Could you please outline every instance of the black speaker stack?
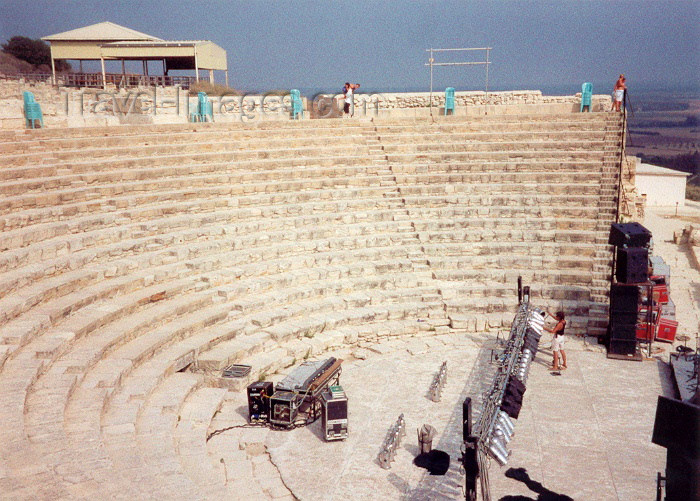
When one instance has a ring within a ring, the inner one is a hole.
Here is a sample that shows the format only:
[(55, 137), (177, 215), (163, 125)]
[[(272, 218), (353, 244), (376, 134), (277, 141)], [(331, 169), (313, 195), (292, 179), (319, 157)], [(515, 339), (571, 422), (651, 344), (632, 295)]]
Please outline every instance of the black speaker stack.
[(652, 438), (652, 442), (667, 449), (667, 455), (665, 473), (665, 501), (695, 501), (700, 500), (700, 405), (695, 404), (693, 399), (681, 400), (659, 396), (657, 406)]
[(610, 315), (608, 333), (608, 355), (625, 357), (635, 356), (637, 352), (637, 344), (636, 328), (639, 309), (641, 300), (640, 285), (648, 283), (649, 253), (648, 246), (651, 239), (651, 233), (639, 223), (612, 223), (608, 244), (616, 246), (615, 274), (615, 281), (611, 284), (610, 297)]
[(628, 284), (646, 282), (648, 279), (648, 248), (627, 247), (627, 248), (617, 247), (616, 273), (615, 275), (618, 283)]
[(612, 224), (608, 243), (617, 247), (629, 247), (634, 248), (647, 247), (650, 242), (652, 235), (650, 231), (640, 224), (636, 223), (616, 223)]

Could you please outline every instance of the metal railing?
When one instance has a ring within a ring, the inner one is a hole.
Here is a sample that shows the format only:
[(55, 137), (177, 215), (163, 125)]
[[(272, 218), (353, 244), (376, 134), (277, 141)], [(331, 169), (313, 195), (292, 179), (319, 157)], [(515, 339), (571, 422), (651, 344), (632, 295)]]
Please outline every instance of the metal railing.
[[(165, 86), (178, 86), (184, 89), (189, 89), (192, 84), (196, 82), (196, 78), (191, 76), (169, 75), (148, 75), (113, 73), (105, 73), (105, 84), (114, 85), (121, 88)], [(99, 88), (103, 87), (102, 73), (58, 73), (56, 77), (56, 85), (65, 87), (88, 88)], [(15, 80), (23, 80), (27, 82), (37, 82), (52, 83), (53, 79), (51, 73), (19, 73), (11, 75), (2, 75), (1, 78)], [(207, 77), (200, 77), (199, 81), (208, 81)]]
[(627, 93), (626, 89), (623, 95), (622, 114), (621, 135), (619, 156), (618, 173), (617, 202), (617, 209), (615, 217), (615, 222), (617, 223), (621, 222), (622, 203), (624, 194), (623, 179), (623, 169), (625, 158), (626, 132), (629, 132), (626, 108), (627, 102)]

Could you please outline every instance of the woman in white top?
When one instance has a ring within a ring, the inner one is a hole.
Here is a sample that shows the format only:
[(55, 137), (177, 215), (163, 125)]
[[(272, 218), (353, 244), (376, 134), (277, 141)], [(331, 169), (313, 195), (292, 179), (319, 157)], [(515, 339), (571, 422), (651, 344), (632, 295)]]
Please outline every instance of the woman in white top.
[(553, 362), (551, 370), (558, 371), (567, 368), (567, 361), (566, 354), (563, 348), (564, 344), (564, 338), (566, 323), (565, 315), (563, 311), (558, 311), (555, 315), (551, 315), (548, 311), (548, 315), (557, 320), (556, 326), (552, 329), (544, 329), (553, 334), (554, 334), (552, 342)]
[(345, 103), (344, 104), (344, 113), (346, 114), (354, 115), (354, 100), (353, 98), (354, 90), (360, 87), (360, 84), (351, 84), (348, 82), (346, 82), (343, 91)]
[(614, 96), (613, 109), (618, 112), (622, 111), (621, 110), (621, 106), (624, 96), (626, 89), (626, 80), (623, 73), (621, 74), (618, 79), (614, 87)]

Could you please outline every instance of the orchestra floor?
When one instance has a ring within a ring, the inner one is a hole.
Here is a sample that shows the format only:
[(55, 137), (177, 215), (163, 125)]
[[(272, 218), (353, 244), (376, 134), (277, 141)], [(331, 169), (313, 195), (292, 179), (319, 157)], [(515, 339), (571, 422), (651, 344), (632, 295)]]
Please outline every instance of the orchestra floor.
[[(459, 467), (462, 401), (468, 396), (475, 398), (489, 386), (491, 337), (480, 343), (476, 334), (390, 341), (356, 354), (367, 358), (354, 360), (349, 353), (334, 354), (345, 359), (341, 382), (349, 397), (349, 439), (341, 442), (324, 442), (319, 422), (289, 431), (271, 431), (266, 428), (236, 428), (213, 436), (209, 443), (210, 454), (220, 453), (226, 465), (227, 480), (250, 475), (271, 499), (302, 499), (306, 500), (353, 499), (460, 499), (464, 480)], [(537, 500), (538, 494), (569, 496), (560, 499), (619, 500), (653, 498), (657, 471), (663, 471), (666, 451), (650, 442), (657, 395), (670, 391), (669, 374), (661, 361), (654, 359), (639, 363), (607, 359), (601, 347), (588, 345), (581, 339), (570, 339), (567, 348), (569, 368), (557, 377), (546, 369), (551, 360), (547, 339), (532, 366), (523, 405), (510, 446), (513, 454), (504, 468), (492, 461), (488, 472), (493, 500), (514, 494)], [(432, 446), (451, 455), (451, 466), (445, 476), (432, 476), (412, 463), (419, 450), (416, 431), (423, 423), (433, 425), (439, 433)], [(382, 469), (376, 459), (386, 433), (403, 412), (407, 430), (389, 470)], [(221, 427), (246, 424), (247, 408), (242, 393), (223, 407), (217, 419)], [(442, 362), (447, 360), (448, 374), (440, 403), (428, 398), (429, 387)]]
[[(475, 399), (474, 412), (478, 415), (480, 394), (489, 387), (493, 368), (489, 361), (496, 334), (459, 334), (390, 340), (369, 348), (357, 348), (328, 354), (344, 359), (340, 381), (349, 397), (349, 438), (341, 442), (324, 442), (319, 422), (289, 431), (271, 431), (266, 428), (247, 427), (247, 406), (243, 392), (232, 393), (208, 431), (223, 430), (208, 441), (209, 455), (219, 457), (230, 492), (253, 495), (263, 493), (270, 499), (336, 500), (347, 499), (463, 499), (463, 478), (458, 461), (462, 436), (462, 402), (467, 395)], [(656, 352), (641, 363), (607, 359), (602, 347), (594, 344), (593, 338), (571, 338), (567, 340), (568, 369), (557, 376), (550, 373), (549, 339), (545, 335), (529, 376), (523, 406), (510, 447), (512, 454), (504, 468), (492, 460), (488, 472), (492, 499), (555, 499), (618, 500), (651, 499), (655, 496), (657, 472), (664, 472), (666, 450), (651, 443), (657, 396), (673, 394), (668, 361), (669, 344), (655, 343)], [(672, 265), (674, 297), (682, 330), (690, 332), (697, 306), (698, 271), (690, 268), (685, 251), (670, 243), (668, 233), (683, 226), (682, 221), (664, 219), (661, 209), (649, 213), (645, 225), (655, 233), (655, 252)], [(419, 451), (416, 429), (425, 423), (434, 426), (438, 433), (432, 448), (447, 452), (452, 460), (445, 476), (433, 476), (412, 463)], [(403, 412), (407, 430), (389, 470), (381, 469), (377, 457), (386, 434)], [(427, 391), (443, 360), (448, 366), (447, 380), (440, 403), (431, 401)], [(285, 374), (276, 374), (272, 379), (276, 382)]]

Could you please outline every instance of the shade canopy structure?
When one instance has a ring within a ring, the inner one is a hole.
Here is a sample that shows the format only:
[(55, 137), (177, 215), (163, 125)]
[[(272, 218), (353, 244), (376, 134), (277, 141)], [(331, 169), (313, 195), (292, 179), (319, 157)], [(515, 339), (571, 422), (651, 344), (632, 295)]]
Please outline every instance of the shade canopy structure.
[(184, 40), (168, 41), (109, 22), (103, 22), (41, 38), (50, 43), (53, 79), (56, 83), (55, 66), (54, 61), (58, 59), (82, 60), (101, 60), (102, 84), (106, 84), (105, 60), (121, 60), (124, 74), (124, 61), (138, 60), (143, 61), (144, 75), (148, 74), (147, 61), (159, 60), (163, 62), (163, 71), (166, 76), (169, 70), (194, 70), (198, 82), (200, 69), (209, 70), (211, 82), (213, 79), (213, 70), (221, 70), (225, 72), (228, 86), (227, 56), (226, 51), (211, 41), (205, 40)]

